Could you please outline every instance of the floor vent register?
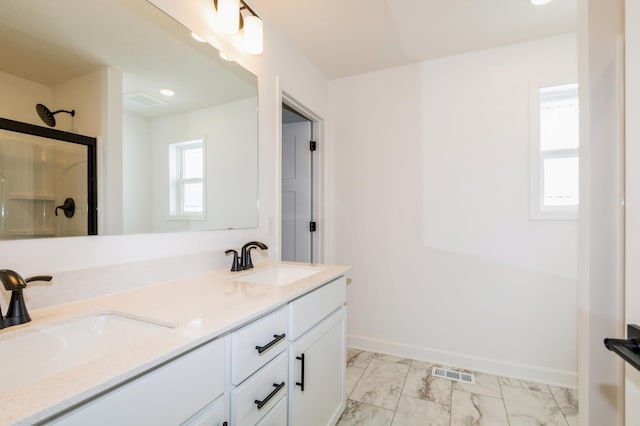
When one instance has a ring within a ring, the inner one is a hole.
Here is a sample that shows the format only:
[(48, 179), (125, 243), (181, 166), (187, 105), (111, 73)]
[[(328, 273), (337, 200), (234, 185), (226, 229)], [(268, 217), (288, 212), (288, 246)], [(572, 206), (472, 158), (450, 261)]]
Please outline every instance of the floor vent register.
[(433, 367), (432, 372), (433, 376), (455, 381), (472, 384), (475, 384), (475, 378), (473, 374), (463, 373), (443, 368), (439, 367)]

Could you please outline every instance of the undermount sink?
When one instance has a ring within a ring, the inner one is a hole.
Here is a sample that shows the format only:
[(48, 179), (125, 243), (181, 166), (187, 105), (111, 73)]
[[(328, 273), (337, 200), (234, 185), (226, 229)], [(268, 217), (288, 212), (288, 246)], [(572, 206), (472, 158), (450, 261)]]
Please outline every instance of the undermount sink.
[(259, 270), (234, 277), (232, 281), (263, 285), (285, 286), (301, 279), (309, 277), (323, 271), (323, 268), (301, 266), (281, 265), (272, 266)]
[(118, 351), (144, 339), (157, 335), (170, 329), (168, 326), (144, 320), (140, 320), (116, 314), (109, 313), (94, 315), (60, 323), (37, 325), (12, 333), (0, 334), (0, 353), (3, 359), (13, 361), (0, 363), (0, 376), (7, 390), (33, 383), (59, 372), (110, 353)]

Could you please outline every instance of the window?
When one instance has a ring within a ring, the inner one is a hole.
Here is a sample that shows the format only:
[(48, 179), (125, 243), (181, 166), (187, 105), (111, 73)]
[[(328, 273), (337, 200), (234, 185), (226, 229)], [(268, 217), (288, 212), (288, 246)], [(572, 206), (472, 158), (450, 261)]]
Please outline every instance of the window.
[(204, 194), (205, 189), (204, 178), (204, 144), (202, 140), (189, 141), (171, 144), (169, 146), (170, 194), (170, 216), (204, 217), (205, 212)]
[(531, 136), (531, 217), (535, 219), (577, 219), (579, 199), (579, 131), (578, 88), (576, 83), (566, 85), (538, 88), (532, 91)]

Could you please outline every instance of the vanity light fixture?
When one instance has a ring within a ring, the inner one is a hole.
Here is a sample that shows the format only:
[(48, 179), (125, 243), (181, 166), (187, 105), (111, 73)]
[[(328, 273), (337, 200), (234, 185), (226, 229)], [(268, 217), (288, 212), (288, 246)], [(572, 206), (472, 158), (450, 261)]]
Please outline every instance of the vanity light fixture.
[(206, 40), (196, 33), (194, 32), (192, 32), (191, 35), (193, 39), (197, 41), (202, 43), (206, 42)]
[(224, 52), (220, 51), (219, 54), (220, 58), (224, 59), (223, 60), (231, 62), (235, 60), (229, 55)]
[(217, 11), (220, 22), (220, 29), (222, 33), (232, 35), (238, 32), (240, 20), (240, 0), (214, 0), (214, 5)]
[(249, 15), (244, 18), (243, 40), (245, 51), (250, 54), (257, 55), (262, 53), (263, 49), (263, 23), (261, 19), (254, 15)]
[(531, 4), (534, 5), (543, 5), (551, 2), (551, 0), (530, 0)]
[(164, 88), (160, 90), (160, 93), (164, 96), (170, 97), (175, 95), (175, 93), (173, 90), (166, 88)]
[(226, 35), (233, 35), (242, 30), (243, 48), (246, 53), (257, 55), (263, 53), (263, 21), (248, 5), (244, 0), (213, 0), (214, 8), (217, 13), (220, 31)]

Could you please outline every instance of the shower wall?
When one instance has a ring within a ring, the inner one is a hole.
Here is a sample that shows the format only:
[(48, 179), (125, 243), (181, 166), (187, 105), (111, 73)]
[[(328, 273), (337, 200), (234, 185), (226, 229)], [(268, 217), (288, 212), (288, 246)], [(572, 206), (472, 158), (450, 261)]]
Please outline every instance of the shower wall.
[[(1, 130), (0, 135), (0, 239), (12, 239), (87, 235), (87, 147), (79, 145)], [(74, 216), (68, 219), (60, 208), (56, 217), (56, 207), (62, 205), (66, 198), (73, 198), (76, 206)]]

